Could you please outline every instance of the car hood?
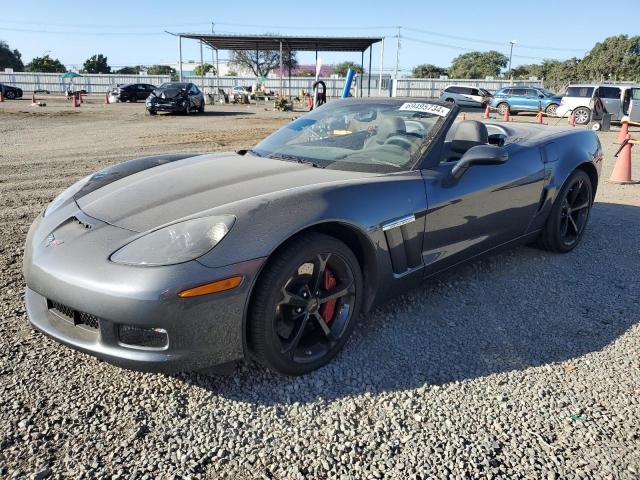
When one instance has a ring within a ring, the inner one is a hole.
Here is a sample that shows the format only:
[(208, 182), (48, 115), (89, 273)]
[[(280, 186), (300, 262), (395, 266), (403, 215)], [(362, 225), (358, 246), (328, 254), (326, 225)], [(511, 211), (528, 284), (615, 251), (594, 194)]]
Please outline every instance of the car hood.
[(161, 98), (171, 99), (176, 97), (186, 92), (184, 90), (177, 88), (168, 88), (164, 89), (156, 89), (152, 92), (156, 97)]
[(234, 153), (218, 153), (185, 157), (181, 156), (163, 157), (147, 157), (142, 164), (136, 160), (117, 165), (98, 173), (75, 198), (80, 209), (89, 216), (116, 226), (138, 232), (146, 231), (210, 209), (246, 199), (297, 187), (367, 177), (375, 174), (315, 168), (310, 165)]

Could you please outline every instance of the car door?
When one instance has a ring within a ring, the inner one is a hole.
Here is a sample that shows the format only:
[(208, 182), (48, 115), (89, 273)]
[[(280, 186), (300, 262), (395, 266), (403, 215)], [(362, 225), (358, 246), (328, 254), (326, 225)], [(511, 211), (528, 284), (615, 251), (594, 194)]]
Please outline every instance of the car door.
[(531, 111), (538, 111), (541, 107), (541, 103), (544, 98), (540, 98), (542, 94), (537, 90), (529, 88), (530, 89), (526, 89), (526, 93), (525, 102), (526, 110)]
[(510, 157), (505, 163), (497, 165), (474, 165), (456, 181), (452, 181), (451, 171), (456, 163), (444, 160), (434, 167), (423, 168), (422, 172), (425, 183), (428, 206), (423, 247), (423, 256), (425, 267), (425, 275), (430, 275), (521, 236), (525, 234), (539, 207), (545, 180), (544, 165), (539, 148), (521, 148), (515, 145), (505, 147)]
[(629, 116), (631, 121), (634, 122), (640, 123), (640, 87), (627, 88), (625, 95), (625, 99), (628, 98), (628, 105), (627, 109), (624, 113)]
[(515, 111), (527, 110), (526, 95), (526, 89), (522, 88), (512, 88), (510, 93), (509, 100), (510, 108)]
[(613, 115), (612, 120), (619, 120), (622, 116), (622, 95), (621, 88), (609, 86), (600, 86), (597, 90), (597, 95), (601, 100), (604, 107), (607, 112)]

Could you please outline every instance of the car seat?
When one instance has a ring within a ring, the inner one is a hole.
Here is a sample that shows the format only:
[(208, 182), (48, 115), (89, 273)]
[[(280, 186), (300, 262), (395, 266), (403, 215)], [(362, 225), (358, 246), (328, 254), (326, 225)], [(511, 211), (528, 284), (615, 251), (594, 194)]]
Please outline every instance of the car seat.
[(382, 118), (377, 128), (376, 133), (367, 139), (364, 146), (366, 148), (371, 148), (376, 146), (383, 145), (388, 138), (394, 135), (401, 135), (406, 134), (406, 129), (404, 121), (400, 118), (395, 116), (388, 116)]
[(454, 161), (458, 160), (471, 148), (478, 145), (485, 145), (489, 143), (488, 132), (484, 123), (473, 120), (468, 120), (459, 122), (453, 124), (447, 136), (452, 139), (445, 139), (445, 145), (448, 144), (445, 156), (446, 161)]

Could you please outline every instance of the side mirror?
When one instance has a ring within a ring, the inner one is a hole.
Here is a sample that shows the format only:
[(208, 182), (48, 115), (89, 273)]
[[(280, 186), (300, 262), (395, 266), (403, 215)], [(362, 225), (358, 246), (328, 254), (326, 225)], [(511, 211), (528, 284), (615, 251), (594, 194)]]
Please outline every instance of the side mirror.
[(544, 95), (540, 94), (539, 96), (538, 94), (538, 98), (542, 99), (545, 98)]
[(509, 155), (503, 147), (491, 145), (478, 145), (469, 149), (456, 164), (452, 169), (451, 174), (453, 178), (458, 179), (473, 165), (492, 165), (501, 164), (507, 161)]

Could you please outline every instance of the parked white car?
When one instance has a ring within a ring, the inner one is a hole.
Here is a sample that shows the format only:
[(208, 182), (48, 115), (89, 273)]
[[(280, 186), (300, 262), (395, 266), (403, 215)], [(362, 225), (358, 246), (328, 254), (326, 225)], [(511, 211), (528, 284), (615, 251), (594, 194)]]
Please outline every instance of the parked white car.
[(619, 121), (625, 116), (632, 117), (632, 121), (640, 121), (640, 86), (628, 84), (582, 84), (578, 85), (569, 85), (556, 111), (556, 116), (563, 117), (568, 117), (573, 110), (576, 124), (583, 125), (589, 123), (595, 99), (600, 99), (605, 110), (612, 115), (611, 121)]
[(461, 106), (467, 106), (484, 107), (494, 96), (486, 89), (461, 85), (450, 85), (445, 88), (440, 96), (440, 100), (449, 101), (457, 104)]

